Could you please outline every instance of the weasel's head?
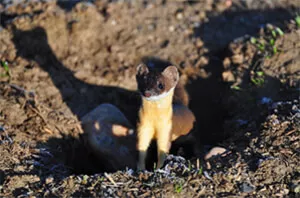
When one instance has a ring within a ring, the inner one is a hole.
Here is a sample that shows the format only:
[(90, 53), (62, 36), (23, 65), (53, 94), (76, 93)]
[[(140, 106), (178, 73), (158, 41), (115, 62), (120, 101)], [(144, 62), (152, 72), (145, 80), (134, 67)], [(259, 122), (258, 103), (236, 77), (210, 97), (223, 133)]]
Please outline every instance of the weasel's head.
[(152, 71), (144, 64), (140, 64), (137, 68), (136, 78), (138, 86), (138, 89), (143, 97), (148, 100), (158, 100), (158, 99), (162, 98), (172, 91), (173, 91), (177, 84), (179, 79), (179, 74), (177, 68), (174, 66), (169, 66), (167, 67), (162, 71), (161, 72), (153, 70)]

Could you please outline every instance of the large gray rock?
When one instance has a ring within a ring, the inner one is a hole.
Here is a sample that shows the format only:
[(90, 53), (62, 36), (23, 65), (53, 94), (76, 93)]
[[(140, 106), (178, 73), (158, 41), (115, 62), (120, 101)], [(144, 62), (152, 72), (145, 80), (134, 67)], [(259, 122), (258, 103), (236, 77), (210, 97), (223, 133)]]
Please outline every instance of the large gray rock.
[(81, 121), (82, 125), (85, 135), (84, 137), (86, 142), (90, 148), (103, 163), (112, 170), (119, 170), (127, 168), (135, 168), (137, 159), (136, 156), (136, 133), (133, 127), (128, 120), (124, 115), (118, 108), (113, 105), (109, 104), (102, 104), (84, 116)]

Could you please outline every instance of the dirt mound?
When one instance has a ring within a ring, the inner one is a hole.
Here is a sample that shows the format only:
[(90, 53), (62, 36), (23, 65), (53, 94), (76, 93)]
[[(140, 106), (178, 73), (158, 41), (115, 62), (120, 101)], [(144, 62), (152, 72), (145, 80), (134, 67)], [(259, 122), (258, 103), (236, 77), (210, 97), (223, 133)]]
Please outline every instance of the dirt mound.
[[(299, 15), (297, 21), (295, 12), (300, 8), (299, 1), (237, 1), (233, 0), (219, 1), (109, 1), (97, 0), (92, 2), (30, 1), (4, 1), (0, 3), (0, 58), (1, 62), (0, 77), (0, 196), (163, 196), (228, 196), (232, 195), (247, 196), (297, 196), (299, 192), (299, 104), (300, 48)], [(187, 157), (170, 156), (166, 165), (162, 170), (138, 173), (132, 170), (125, 170), (107, 174), (102, 173), (108, 171), (104, 161), (97, 160), (84, 144), (80, 120), (86, 113), (103, 103), (111, 103), (120, 109), (134, 126), (136, 122), (139, 100), (135, 79), (135, 66), (142, 61), (149, 65), (173, 64), (179, 67), (191, 99), (190, 106), (198, 121), (194, 133), (204, 154), (217, 144), (231, 151), (227, 155), (214, 157), (209, 160), (210, 168), (202, 159), (198, 160), (190, 156), (186, 145), (178, 145), (172, 150), (173, 154)]]

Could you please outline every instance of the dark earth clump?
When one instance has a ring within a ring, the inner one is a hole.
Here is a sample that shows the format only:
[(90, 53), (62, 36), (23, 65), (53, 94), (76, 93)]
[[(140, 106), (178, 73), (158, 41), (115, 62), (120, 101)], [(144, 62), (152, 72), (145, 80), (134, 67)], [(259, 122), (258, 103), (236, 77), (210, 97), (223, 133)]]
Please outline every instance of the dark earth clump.
[[(0, 2), (0, 172), (0, 197), (20, 196), (77, 197), (221, 197), (233, 196), (264, 197), (299, 197), (300, 189), (300, 55), (300, 0), (246, 1), (233, 0), (183, 1), (160, 0), (152, 1), (116, 1), (104, 0), (82, 1), (64, 1), (6, 0)], [(131, 169), (112, 171), (87, 148), (80, 122), (84, 115), (102, 103), (110, 103), (118, 107), (134, 126), (136, 122), (139, 100), (136, 90), (135, 68), (141, 61), (153, 66), (171, 63), (178, 67), (190, 96), (190, 108), (196, 116), (197, 123), (193, 132), (203, 155), (213, 147), (220, 146), (229, 150), (224, 155), (214, 156), (206, 161), (191, 155), (184, 145), (175, 145), (163, 168), (153, 171), (137, 172)]]

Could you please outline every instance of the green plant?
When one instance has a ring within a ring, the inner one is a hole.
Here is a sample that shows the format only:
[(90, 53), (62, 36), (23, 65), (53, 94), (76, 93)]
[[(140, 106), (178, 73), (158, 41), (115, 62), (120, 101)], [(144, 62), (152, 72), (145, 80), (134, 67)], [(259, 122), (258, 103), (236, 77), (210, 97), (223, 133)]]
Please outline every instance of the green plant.
[(298, 28), (300, 28), (300, 15), (298, 15), (295, 17), (295, 21)]
[(240, 91), (241, 90), (243, 89), (241, 88), (237, 85), (233, 85), (235, 86), (231, 86), (231, 89)]
[(284, 34), (284, 32), (278, 27), (275, 29), (280, 36), (283, 36)]
[(202, 175), (203, 171), (203, 167), (201, 166), (198, 171), (198, 175)]
[(265, 50), (265, 45), (263, 41), (261, 42), (259, 42), (257, 46), (261, 52), (264, 52)]
[(6, 61), (1, 61), (1, 65), (4, 69), (5, 73), (4, 74), (0, 74), (1, 77), (8, 77), (6, 76), (10, 77), (10, 72), (8, 64)]
[[(271, 25), (270, 24), (267, 28), (267, 34), (264, 36), (259, 38), (251, 37), (250, 40), (251, 43), (256, 46), (259, 51), (267, 58), (271, 57), (271, 56), (276, 54), (279, 51), (276, 45), (276, 40), (279, 36), (283, 36), (284, 34), (284, 33), (279, 27), (275, 27)], [(300, 21), (300, 18), (299, 19)]]
[(263, 86), (264, 82), (265, 82), (264, 79), (264, 73), (261, 71), (259, 71), (255, 73), (251, 78), (251, 82), (255, 85), (259, 87)]
[(250, 41), (252, 44), (256, 44), (257, 43), (257, 39), (255, 37), (251, 37), (250, 40)]
[(174, 186), (175, 189), (176, 194), (177, 193), (181, 193), (183, 188), (183, 184), (182, 183), (179, 183), (175, 184), (175, 188)]
[(88, 180), (88, 176), (86, 175), (84, 175), (81, 182), (83, 184), (87, 184)]
[(263, 71), (260, 71), (256, 72), (257, 75), (261, 77), (262, 76), (264, 76), (264, 72)]
[(272, 30), (271, 33), (274, 38), (276, 38), (277, 35), (275, 30)]
[(277, 47), (275, 46), (273, 46), (273, 54), (276, 54), (277, 52)]
[(275, 44), (275, 40), (274, 39), (270, 39), (270, 41), (269, 42), (271, 46), (274, 46)]

